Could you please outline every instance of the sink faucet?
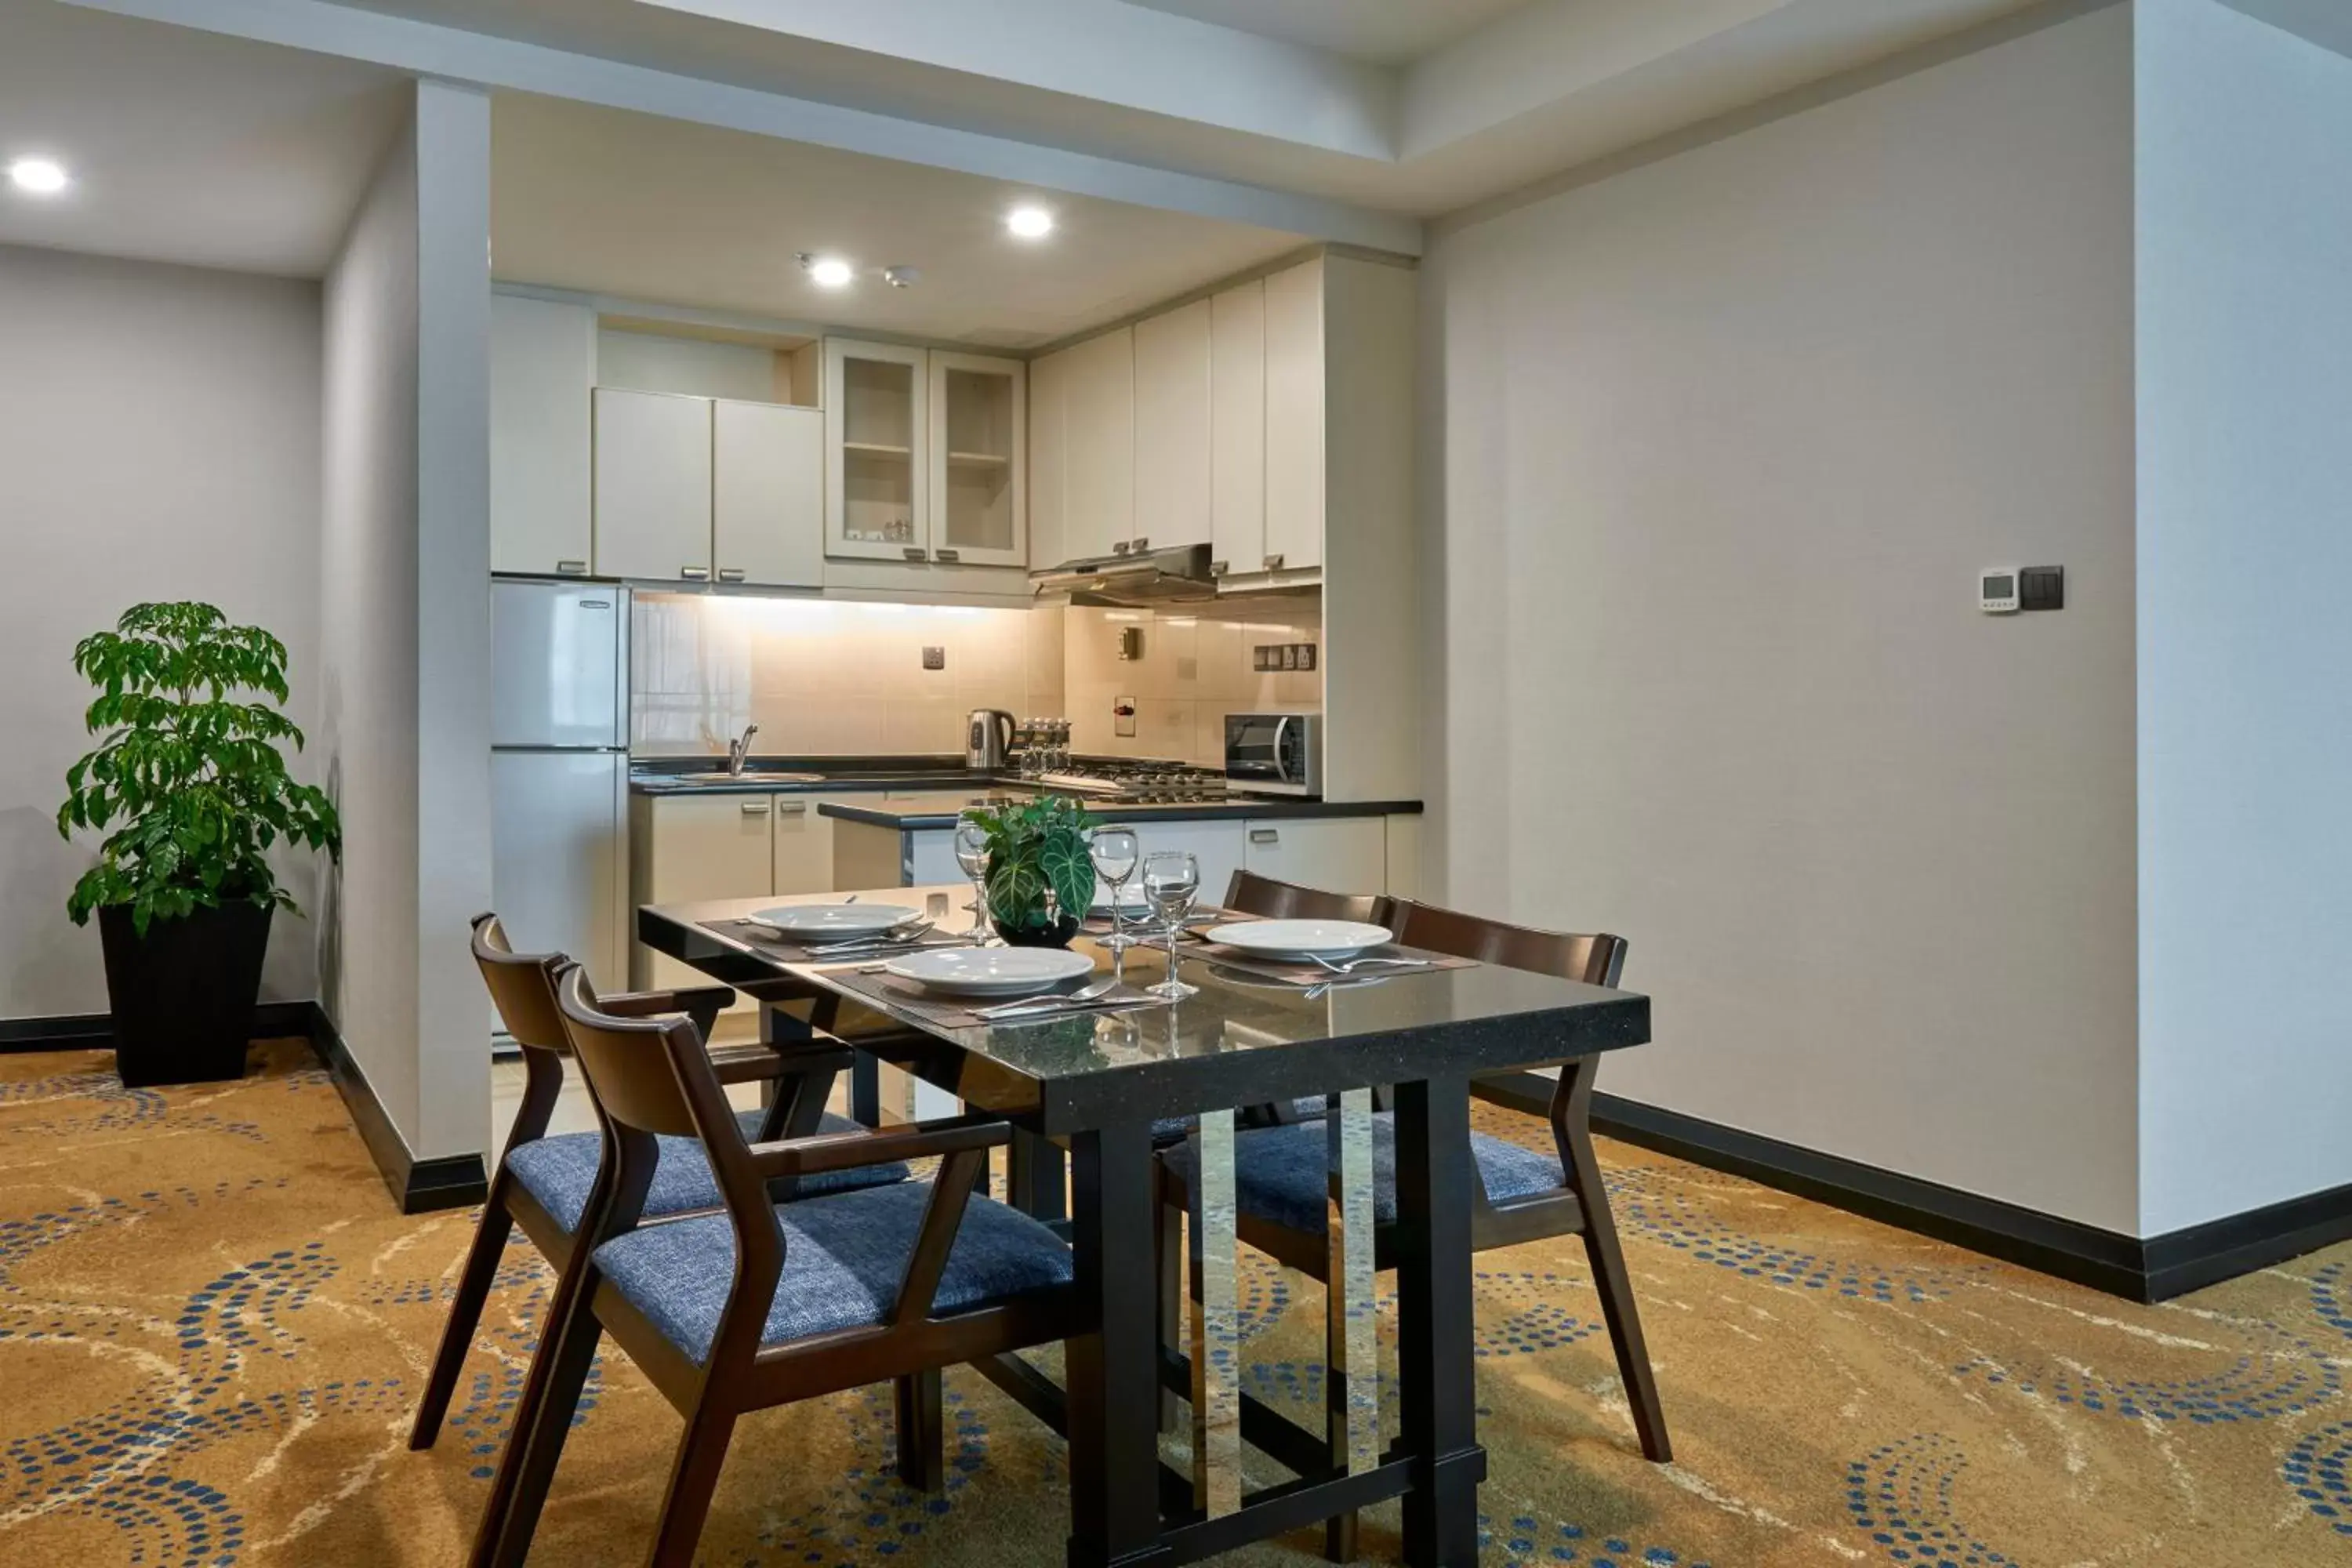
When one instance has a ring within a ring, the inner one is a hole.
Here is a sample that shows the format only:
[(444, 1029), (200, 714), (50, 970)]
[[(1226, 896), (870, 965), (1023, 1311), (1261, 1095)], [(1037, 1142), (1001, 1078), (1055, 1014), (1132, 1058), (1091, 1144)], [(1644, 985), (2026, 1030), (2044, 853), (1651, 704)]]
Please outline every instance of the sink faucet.
[(746, 725), (740, 736), (729, 743), (727, 756), (727, 771), (729, 774), (740, 776), (750, 758), (751, 739), (759, 731), (760, 726), (754, 721)]

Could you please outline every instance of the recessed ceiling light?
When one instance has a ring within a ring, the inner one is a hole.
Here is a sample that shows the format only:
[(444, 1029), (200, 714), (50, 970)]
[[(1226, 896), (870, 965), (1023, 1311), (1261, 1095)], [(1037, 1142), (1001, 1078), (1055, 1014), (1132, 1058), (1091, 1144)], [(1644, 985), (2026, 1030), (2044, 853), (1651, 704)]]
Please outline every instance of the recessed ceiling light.
[(19, 189), (35, 195), (51, 195), (63, 191), (70, 183), (65, 169), (55, 161), (35, 157), (23, 157), (9, 163), (8, 172), (12, 184)]
[(1006, 220), (1008, 229), (1016, 237), (1030, 239), (1041, 238), (1052, 232), (1055, 223), (1053, 214), (1043, 206), (1024, 205), (1012, 210)]
[(836, 289), (849, 285), (856, 272), (848, 261), (836, 257), (819, 257), (802, 252), (799, 258), (806, 274), (813, 282), (823, 288)]

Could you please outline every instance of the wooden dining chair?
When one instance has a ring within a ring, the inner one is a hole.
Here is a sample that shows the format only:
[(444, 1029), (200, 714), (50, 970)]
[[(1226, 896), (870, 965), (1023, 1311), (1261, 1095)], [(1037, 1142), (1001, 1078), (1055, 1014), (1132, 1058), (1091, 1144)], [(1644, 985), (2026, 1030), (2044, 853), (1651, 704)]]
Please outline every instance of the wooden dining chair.
[[(1546, 1081), (1554, 1151), (1548, 1154), (1473, 1131), (1472, 1248), (1482, 1251), (1551, 1237), (1581, 1235), (1643, 1453), (1655, 1463), (1672, 1459), (1669, 1438), (1628, 1274), (1590, 1135), (1590, 1108), (1598, 1059), (1589, 1056), (1560, 1067), (1556, 1083)], [(1242, 1131), (1236, 1141), (1237, 1233), (1243, 1241), (1320, 1280), (1328, 1271), (1328, 1159), (1326, 1129), (1316, 1120)], [(1627, 943), (1612, 934), (1566, 935), (1517, 927), (1402, 900), (1387, 910), (1400, 943), (1408, 946), (1613, 988), (1621, 977)], [(1391, 1268), (1393, 1228), (1397, 1214), (1393, 1117), (1384, 1110), (1374, 1114), (1375, 1268)], [(1187, 1206), (1197, 1151), (1189, 1142), (1161, 1155), (1163, 1201)], [(1341, 1562), (1354, 1556), (1355, 1521), (1351, 1515), (1331, 1521), (1326, 1555)], [(1524, 1108), (1524, 1099), (1473, 1086), (1483, 1097)]]
[[(471, 949), (505, 1028), (521, 1049), (526, 1076), (523, 1097), (491, 1181), (410, 1434), (411, 1449), (428, 1449), (436, 1442), (511, 1232), (519, 1226), (559, 1275), (548, 1310), (548, 1322), (577, 1279), (583, 1223), (603, 1160), (602, 1132), (548, 1135), (547, 1130), (564, 1082), (563, 1059), (570, 1055), (558, 1005), (555, 976), (571, 963), (563, 955), (515, 953), (498, 917), (486, 913), (472, 921)], [(737, 1113), (745, 1131), (761, 1137), (853, 1130), (855, 1123), (823, 1111), (836, 1075), (851, 1059), (839, 1043), (814, 1037), (804, 1044), (718, 1048), (707, 1052), (712, 1070), (723, 1083), (772, 1082), (777, 1089), (768, 1108)], [(698, 1144), (672, 1138), (661, 1142), (645, 1207), (656, 1215), (714, 1208), (720, 1201), (719, 1189)], [(727, 986), (603, 996), (600, 1008), (625, 1017), (678, 1015), (699, 1043), (736, 994)], [(908, 1170), (901, 1163), (842, 1172), (803, 1181), (805, 1194), (905, 1179)], [(537, 1392), (527, 1382), (516, 1420), (527, 1414)]]
[(1344, 921), (1390, 926), (1391, 900), (1382, 895), (1336, 893), (1280, 880), (1237, 868), (1231, 878), (1222, 907), (1228, 911), (1265, 919)]
[[(976, 1192), (991, 1151), (1010, 1142), (1010, 1124), (980, 1116), (754, 1142), (748, 1138), (695, 1031), (684, 1019), (632, 1019), (603, 1011), (575, 968), (558, 985), (563, 1028), (593, 1094), (611, 1156), (590, 1203), (599, 1228), (577, 1293), (539, 1352), (551, 1367), (549, 1398), (509, 1443), (524, 1456), (490, 1563), (508, 1568), (522, 1563), (592, 1360), (607, 1331), (687, 1421), (646, 1561), (656, 1568), (688, 1568), (737, 1421), (749, 1412), (887, 1380), (897, 1385), (902, 1479), (930, 1491), (943, 1485), (937, 1373), (944, 1366), (1064, 1340), (1082, 1325), (1070, 1247), (1045, 1225)], [(665, 1137), (698, 1140), (724, 1202), (719, 1212), (657, 1218), (645, 1213)], [(773, 1203), (769, 1184), (781, 1177), (805, 1183), (937, 1155), (935, 1176)], [(909, 1452), (910, 1427), (928, 1431), (928, 1448)]]

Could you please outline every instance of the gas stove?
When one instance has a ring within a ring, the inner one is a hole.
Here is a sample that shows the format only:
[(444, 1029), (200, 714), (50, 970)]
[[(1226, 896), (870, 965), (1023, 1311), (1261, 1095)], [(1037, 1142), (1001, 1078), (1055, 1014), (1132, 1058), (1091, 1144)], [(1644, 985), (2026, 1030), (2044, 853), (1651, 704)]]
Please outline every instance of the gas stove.
[(1069, 791), (1113, 804), (1134, 805), (1213, 804), (1227, 799), (1225, 776), (1220, 773), (1170, 761), (1089, 764), (1085, 772), (1048, 773), (1037, 782), (1048, 788)]

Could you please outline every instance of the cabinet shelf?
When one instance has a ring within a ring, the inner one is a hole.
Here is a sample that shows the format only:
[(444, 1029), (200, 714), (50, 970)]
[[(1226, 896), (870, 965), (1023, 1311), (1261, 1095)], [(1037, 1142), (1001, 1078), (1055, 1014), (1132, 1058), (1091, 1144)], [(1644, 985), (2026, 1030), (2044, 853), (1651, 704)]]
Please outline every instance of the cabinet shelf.
[(1008, 467), (1011, 460), (1010, 456), (990, 453), (950, 451), (947, 455), (947, 460), (950, 465), (982, 467)]
[(907, 458), (913, 455), (908, 446), (866, 442), (842, 441), (841, 446), (843, 452), (861, 456)]

